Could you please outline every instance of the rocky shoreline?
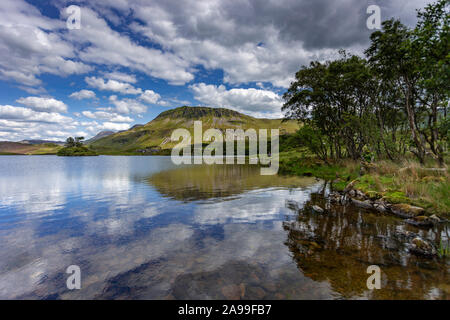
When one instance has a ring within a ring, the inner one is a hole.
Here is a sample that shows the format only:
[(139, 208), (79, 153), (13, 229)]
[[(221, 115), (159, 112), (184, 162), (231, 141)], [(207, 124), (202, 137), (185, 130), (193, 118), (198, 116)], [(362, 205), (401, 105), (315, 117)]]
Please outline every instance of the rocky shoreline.
[(377, 211), (381, 213), (389, 213), (405, 220), (406, 223), (419, 227), (430, 228), (437, 224), (447, 222), (449, 221), (434, 214), (430, 216), (427, 215), (424, 208), (419, 207), (404, 203), (398, 204), (392, 204), (383, 199), (372, 198), (362, 191), (355, 188), (354, 189), (355, 181), (351, 181), (342, 192), (332, 192), (329, 196), (331, 202), (343, 205), (352, 204), (361, 208)]
[[(418, 207), (403, 203), (401, 204), (393, 204), (388, 202), (383, 199), (375, 199), (370, 197), (362, 191), (354, 188), (355, 180), (347, 185), (345, 189), (341, 192), (333, 191), (328, 195), (329, 202), (335, 205), (340, 205), (344, 206), (351, 205), (368, 210), (372, 210), (385, 214), (391, 214), (403, 219), (405, 223), (421, 228), (427, 229), (439, 224), (448, 222), (449, 221), (436, 215), (427, 216), (424, 208)], [(399, 231), (392, 236), (403, 243), (410, 253), (429, 258), (437, 257), (438, 253), (436, 246), (431, 242), (422, 238), (418, 233), (407, 231)], [(324, 209), (317, 205), (312, 205), (311, 210), (317, 214), (326, 214), (328, 210), (326, 205)], [(295, 229), (295, 223), (285, 223), (284, 227), (287, 229)]]

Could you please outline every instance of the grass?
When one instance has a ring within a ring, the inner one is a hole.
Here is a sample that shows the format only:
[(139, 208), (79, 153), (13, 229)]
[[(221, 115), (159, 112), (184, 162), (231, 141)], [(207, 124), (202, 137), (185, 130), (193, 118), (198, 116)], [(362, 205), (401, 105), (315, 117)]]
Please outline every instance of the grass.
[(299, 149), (280, 153), (280, 173), (285, 174), (291, 174), (303, 176), (312, 176), (327, 180), (334, 180), (339, 178), (342, 182), (357, 178), (359, 171), (359, 164), (353, 161), (343, 161), (330, 163), (326, 163), (312, 155), (305, 149)]
[(0, 152), (0, 155), (22, 155), (18, 153), (4, 152)]
[(438, 251), (438, 254), (441, 258), (450, 257), (450, 243), (446, 243), (448, 244), (444, 245), (441, 239), (440, 244), (440, 245), (437, 251)]

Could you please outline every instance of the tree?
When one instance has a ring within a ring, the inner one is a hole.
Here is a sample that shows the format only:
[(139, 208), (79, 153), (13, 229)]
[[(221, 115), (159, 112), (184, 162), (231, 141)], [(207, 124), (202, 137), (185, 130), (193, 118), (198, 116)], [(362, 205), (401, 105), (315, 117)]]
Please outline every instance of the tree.
[(73, 137), (70, 137), (66, 139), (65, 147), (71, 148), (69, 147), (75, 147), (76, 143), (75, 145), (75, 141)]
[[(450, 94), (450, 36), (449, 29), (450, 27), (449, 0), (441, 0), (437, 2), (429, 5), (422, 11), (418, 11), (418, 23), (412, 34), (412, 40), (411, 47), (412, 53), (416, 54), (417, 68), (420, 75), (419, 83), (420, 87), (420, 93), (419, 98), (426, 116), (426, 121), (419, 130), (428, 144), (432, 153), (433, 153), (442, 167), (444, 164), (444, 160), (442, 142), (443, 137), (439, 130), (440, 122), (446, 120), (446, 110)], [(439, 113), (439, 109), (444, 110), (443, 117)]]
[(309, 67), (303, 67), (296, 75), (296, 79), (283, 97), (286, 102), (282, 109), (287, 112), (287, 117), (301, 121), (318, 132), (318, 136), (323, 137), (323, 144), (329, 147), (327, 153), (333, 158), (341, 158), (344, 152), (353, 159), (360, 159), (363, 148), (374, 141), (377, 136), (372, 133), (377, 128), (373, 125), (376, 120), (373, 110), (373, 91), (376, 85), (365, 60), (359, 57), (347, 55), (346, 51), (341, 51), (341, 59), (324, 63), (312, 62)]
[(76, 147), (80, 147), (84, 144), (82, 142), (84, 139), (84, 137), (76, 137), (75, 140), (75, 145)]
[(390, 82), (394, 87), (398, 87), (403, 94), (404, 104), (412, 137), (416, 150), (412, 150), (416, 155), (421, 163), (424, 163), (425, 153), (425, 148), (424, 144), (421, 140), (417, 126), (417, 109), (419, 72), (417, 68), (417, 55), (412, 53), (412, 32), (399, 21), (393, 19), (382, 22), (382, 31), (373, 32), (371, 36), (371, 45), (365, 52), (369, 59), (370, 65), (381, 81)]

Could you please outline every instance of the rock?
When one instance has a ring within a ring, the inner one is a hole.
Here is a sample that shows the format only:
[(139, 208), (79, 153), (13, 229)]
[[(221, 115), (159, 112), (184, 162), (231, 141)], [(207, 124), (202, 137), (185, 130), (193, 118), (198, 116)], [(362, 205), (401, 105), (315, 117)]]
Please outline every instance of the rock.
[(437, 216), (434, 214), (432, 215), (428, 218), (436, 223), (440, 223), (441, 221), (441, 219)]
[(246, 288), (244, 283), (242, 283), (239, 285), (240, 291), (240, 296), (242, 299), (245, 295)]
[(368, 200), (362, 201), (354, 199), (351, 199), (351, 202), (357, 206), (362, 208), (369, 209), (373, 209), (373, 207), (370, 201)]
[(297, 212), (299, 211), (299, 207), (297, 202), (296, 201), (288, 200), (286, 202), (286, 207), (292, 210)]
[(294, 224), (293, 222), (285, 221), (284, 222), (283, 220), (282, 225), (285, 230), (289, 230), (293, 228), (293, 224)]
[(299, 222), (295, 221), (291, 222), (286, 222), (286, 221), (282, 223), (283, 228), (288, 231), (301, 232), (302, 230), (302, 228)]
[(341, 196), (340, 199), (340, 203), (341, 205), (345, 205), (349, 202), (349, 198), (345, 195), (343, 196)]
[(410, 231), (404, 230), (399, 230), (394, 233), (394, 236), (400, 240), (407, 241), (409, 241), (415, 238), (420, 236), (416, 233)]
[[(410, 219), (405, 220), (405, 222), (411, 225), (419, 227), (424, 227), (429, 228), (433, 226), (434, 224), (432, 220), (428, 219), (428, 217), (419, 216), (421, 217), (417, 217)], [(423, 219), (416, 219), (418, 218), (425, 218)]]
[(351, 182), (345, 187), (344, 192), (345, 193), (347, 193), (354, 188), (355, 184), (359, 181), (358, 180), (354, 180)]
[(382, 201), (381, 201), (378, 200), (373, 203), (373, 208), (378, 211), (383, 213), (387, 211), (388, 209), (387, 205)]
[(364, 200), (366, 199), (366, 195), (361, 191), (359, 190), (355, 190), (355, 197), (359, 200)]
[(349, 191), (348, 194), (350, 197), (356, 197), (356, 191), (352, 189), (352, 190)]
[(324, 209), (323, 209), (320, 207), (316, 205), (313, 205), (312, 207), (313, 211), (317, 212), (318, 213), (324, 213)]
[(409, 251), (415, 254), (427, 257), (431, 257), (436, 256), (437, 252), (433, 245), (427, 241), (419, 237), (415, 237), (411, 242), (410, 246)]
[(420, 207), (413, 206), (408, 204), (394, 204), (390, 206), (390, 208), (391, 212), (400, 217), (405, 218), (412, 218), (423, 214), (424, 213), (424, 209)]
[(285, 296), (284, 295), (280, 293), (276, 293), (275, 295), (275, 299), (280, 300), (286, 299), (285, 298)]
[(248, 293), (247, 298), (254, 300), (261, 300), (266, 296), (266, 292), (260, 287), (257, 286), (253, 287), (249, 287), (247, 290)]
[(227, 300), (236, 300), (240, 299), (241, 295), (241, 289), (239, 286), (232, 284), (234, 285), (228, 285), (221, 288), (221, 291), (224, 296)]

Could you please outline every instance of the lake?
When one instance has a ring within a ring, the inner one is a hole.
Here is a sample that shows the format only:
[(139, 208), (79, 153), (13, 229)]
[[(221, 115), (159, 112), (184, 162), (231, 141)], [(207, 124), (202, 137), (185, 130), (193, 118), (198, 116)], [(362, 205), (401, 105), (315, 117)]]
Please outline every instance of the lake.
[[(0, 299), (351, 299), (450, 299), (449, 263), (444, 261), (413, 256), (390, 236), (398, 230), (409, 230), (420, 233), (422, 237), (435, 241), (448, 239), (448, 228), (438, 227), (425, 231), (406, 225), (399, 219), (348, 207), (329, 207), (328, 213), (320, 215), (309, 209), (313, 203), (325, 207), (329, 185), (312, 177), (261, 176), (258, 166), (240, 165), (196, 165), (179, 167), (172, 164), (169, 157), (99, 156), (95, 157), (17, 156), (0, 156)], [(382, 271), (382, 290), (369, 290), (366, 285), (368, 265), (378, 264)], [(67, 268), (75, 264), (81, 269), (81, 290), (70, 290), (66, 288)], [(302, 228), (295, 232), (283, 228), (284, 221), (297, 221)]]

